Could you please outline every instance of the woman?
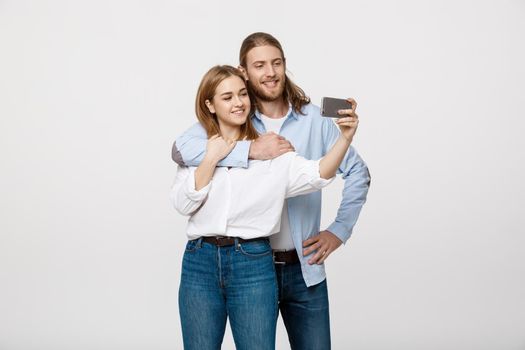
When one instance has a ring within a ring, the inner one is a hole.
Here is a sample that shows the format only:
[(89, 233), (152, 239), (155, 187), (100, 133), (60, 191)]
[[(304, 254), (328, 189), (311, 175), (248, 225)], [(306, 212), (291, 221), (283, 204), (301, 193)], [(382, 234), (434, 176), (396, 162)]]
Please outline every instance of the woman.
[(281, 213), (285, 198), (291, 197), (316, 191), (330, 183), (351, 142), (358, 123), (356, 117), (342, 118), (337, 121), (341, 129), (341, 135), (330, 151), (319, 161), (307, 160), (291, 152), (269, 161), (251, 161), (247, 169), (216, 167), (218, 162), (232, 150), (237, 140), (253, 140), (258, 136), (250, 121), (252, 106), (242, 73), (231, 66), (216, 66), (206, 73), (201, 82), (196, 99), (196, 113), (200, 122), (207, 131), (209, 138), (203, 162), (196, 168), (180, 167), (171, 193), (175, 208), (184, 215), (190, 215), (187, 228), (188, 241), (184, 255), (179, 293), (179, 308), (185, 349), (220, 349), (228, 316), (237, 349), (274, 349), (277, 314), (277, 287), (273, 261), (268, 237), (279, 230)]

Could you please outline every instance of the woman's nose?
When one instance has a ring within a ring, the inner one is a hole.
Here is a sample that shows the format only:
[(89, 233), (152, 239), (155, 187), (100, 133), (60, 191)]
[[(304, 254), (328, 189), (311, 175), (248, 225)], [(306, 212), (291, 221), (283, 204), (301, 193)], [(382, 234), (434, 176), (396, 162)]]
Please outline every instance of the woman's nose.
[(241, 106), (243, 105), (243, 101), (242, 100), (239, 96), (235, 96), (234, 100), (235, 106)]

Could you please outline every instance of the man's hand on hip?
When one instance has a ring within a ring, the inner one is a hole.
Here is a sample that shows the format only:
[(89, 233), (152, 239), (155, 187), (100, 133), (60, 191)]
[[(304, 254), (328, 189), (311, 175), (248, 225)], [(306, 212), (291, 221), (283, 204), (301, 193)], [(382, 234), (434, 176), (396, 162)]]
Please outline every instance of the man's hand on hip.
[(340, 246), (341, 246), (342, 242), (337, 236), (329, 231), (326, 230), (322, 231), (316, 236), (308, 239), (303, 242), (303, 256), (306, 256), (315, 251), (318, 251), (308, 261), (309, 265), (316, 264), (322, 264), (328, 256)]
[(249, 158), (256, 160), (266, 160), (275, 158), (283, 154), (291, 151), (295, 151), (293, 145), (287, 140), (283, 137), (273, 132), (269, 132), (261, 135), (255, 140), (251, 142), (249, 153)]

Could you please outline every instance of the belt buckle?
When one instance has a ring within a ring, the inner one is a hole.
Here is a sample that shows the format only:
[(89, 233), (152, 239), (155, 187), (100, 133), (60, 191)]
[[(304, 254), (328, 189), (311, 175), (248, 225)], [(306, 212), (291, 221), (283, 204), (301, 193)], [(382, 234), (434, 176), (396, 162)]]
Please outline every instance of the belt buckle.
[(284, 261), (278, 261), (274, 260), (276, 259), (276, 253), (280, 252), (281, 251), (277, 251), (273, 250), (272, 253), (274, 264), (282, 265), (286, 265), (286, 262)]

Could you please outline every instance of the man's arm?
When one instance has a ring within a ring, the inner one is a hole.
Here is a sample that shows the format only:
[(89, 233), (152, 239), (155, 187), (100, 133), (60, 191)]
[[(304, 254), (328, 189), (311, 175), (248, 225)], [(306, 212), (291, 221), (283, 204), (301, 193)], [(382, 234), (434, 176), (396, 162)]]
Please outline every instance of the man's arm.
[[(353, 147), (350, 147), (343, 160), (338, 170), (345, 182), (341, 203), (334, 222), (325, 230), (318, 235), (303, 242), (303, 253), (305, 256), (317, 249), (317, 253), (309, 260), (310, 264), (322, 264), (327, 257), (336, 249), (350, 238), (355, 224), (359, 216), (361, 209), (365, 202), (370, 183), (370, 175), (366, 165)], [(325, 148), (324, 152), (336, 141), (339, 136), (339, 130), (328, 117), (323, 123), (323, 139)]]
[[(248, 159), (254, 159), (263, 160), (272, 159), (285, 153), (294, 150), (293, 146), (285, 138), (274, 133), (268, 133), (259, 136), (255, 141), (238, 141), (235, 147), (229, 155), (218, 163), (217, 166), (224, 167), (241, 167), (246, 168), (248, 165)], [(207, 135), (205, 130), (200, 123), (196, 123), (177, 138), (172, 147), (172, 159), (178, 164), (182, 166), (199, 166), (203, 159), (206, 149), (207, 139)]]
[[(206, 152), (206, 147), (208, 140), (206, 132), (200, 123), (196, 123), (177, 138), (172, 147), (172, 159), (178, 164), (182, 166), (199, 166), (203, 159)], [(241, 167), (246, 168), (248, 165), (248, 158), (251, 141), (238, 141), (234, 149), (223, 159), (216, 166), (229, 167)]]

